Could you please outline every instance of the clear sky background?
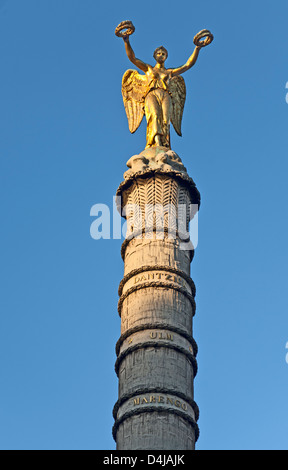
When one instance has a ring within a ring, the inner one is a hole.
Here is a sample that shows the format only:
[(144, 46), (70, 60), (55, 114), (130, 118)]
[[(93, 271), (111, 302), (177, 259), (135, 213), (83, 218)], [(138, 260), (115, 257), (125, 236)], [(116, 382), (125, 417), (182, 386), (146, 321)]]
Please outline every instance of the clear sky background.
[(288, 89), (287, 30), (288, 5), (286, 0), (157, 2), (74, 0), (0, 0), (0, 167), (1, 222), (0, 437), (0, 448), (5, 449), (114, 449), (112, 410), (118, 395), (115, 361), (115, 344), (120, 335), (120, 319), (117, 312), (118, 286), (123, 274), (123, 264), (120, 254), (121, 240), (93, 240), (90, 235), (90, 208), (98, 202), (112, 206), (113, 197), (126, 169), (126, 160), (145, 148), (145, 123), (133, 136), (129, 132), (121, 94), (122, 73), (132, 66), (125, 53), (123, 41), (114, 35), (115, 28), (122, 20), (131, 19), (137, 29), (130, 40), (138, 57), (153, 64), (153, 50), (163, 44), (169, 51), (167, 67), (183, 65), (193, 51), (193, 36), (204, 27), (214, 32), (214, 43), (201, 51), (197, 64), (184, 75), (187, 91), (182, 138), (172, 131), (172, 147), (181, 157), (202, 196), (199, 218), (199, 241), (190, 273), (197, 287), (194, 335), (199, 347), (198, 361), (199, 371), (195, 381), (195, 397), (200, 409), (198, 449), (288, 449), (288, 366), (286, 359), (288, 337), (287, 280), (287, 172)]

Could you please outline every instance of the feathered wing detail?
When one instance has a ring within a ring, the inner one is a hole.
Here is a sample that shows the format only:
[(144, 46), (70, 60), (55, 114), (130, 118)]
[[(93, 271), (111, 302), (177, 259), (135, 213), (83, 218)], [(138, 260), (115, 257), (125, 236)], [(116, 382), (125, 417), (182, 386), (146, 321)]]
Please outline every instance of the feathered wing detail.
[(185, 102), (186, 98), (186, 87), (185, 82), (182, 76), (179, 75), (172, 78), (169, 84), (169, 90), (172, 96), (172, 104), (173, 108), (172, 112), (171, 121), (174, 127), (174, 128), (178, 135), (182, 136), (181, 130), (181, 126), (184, 107)]
[(125, 109), (128, 120), (129, 129), (132, 134), (138, 129), (144, 115), (144, 103), (145, 97), (147, 90), (147, 79), (145, 75), (140, 75), (136, 70), (128, 69), (124, 74), (122, 80), (122, 95)]

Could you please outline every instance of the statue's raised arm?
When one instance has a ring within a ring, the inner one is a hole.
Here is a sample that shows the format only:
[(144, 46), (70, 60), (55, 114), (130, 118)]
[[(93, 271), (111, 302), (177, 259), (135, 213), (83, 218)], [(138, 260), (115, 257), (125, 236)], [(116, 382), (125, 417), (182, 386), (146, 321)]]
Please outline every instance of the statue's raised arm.
[(213, 37), (212, 33), (208, 30), (205, 29), (201, 31), (194, 37), (194, 43), (196, 47), (195, 48), (192, 54), (184, 65), (176, 68), (171, 69), (171, 76), (173, 77), (181, 74), (185, 72), (191, 68), (196, 62), (199, 55), (199, 53), (202, 47), (204, 47), (208, 45), (213, 41)]
[(122, 95), (131, 134), (137, 130), (145, 113), (147, 124), (146, 147), (161, 147), (170, 148), (170, 123), (172, 123), (178, 135), (181, 135), (181, 126), (182, 118), (186, 96), (186, 88), (184, 80), (180, 75), (192, 67), (195, 63), (197, 59), (201, 48), (211, 43), (213, 39), (213, 35), (207, 30), (203, 30), (194, 37), (195, 50), (186, 63), (182, 67), (167, 69), (165, 67), (165, 62), (168, 56), (167, 50), (162, 46), (157, 48), (154, 52), (153, 56), (156, 62), (154, 67), (144, 62), (136, 57), (129, 40), (129, 36), (134, 33), (135, 28), (131, 21), (124, 21), (117, 26), (115, 33), (116, 35), (124, 39), (126, 53), (130, 61), (138, 68), (146, 74), (144, 75), (140, 74), (135, 70), (127, 70), (124, 75), (122, 81)]
[(135, 30), (135, 28), (131, 21), (122, 21), (117, 27), (115, 31), (115, 33), (118, 37), (122, 37), (124, 41), (126, 53), (130, 61), (137, 67), (145, 73), (147, 72), (148, 68), (148, 64), (145, 63), (136, 57), (130, 43), (129, 37)]

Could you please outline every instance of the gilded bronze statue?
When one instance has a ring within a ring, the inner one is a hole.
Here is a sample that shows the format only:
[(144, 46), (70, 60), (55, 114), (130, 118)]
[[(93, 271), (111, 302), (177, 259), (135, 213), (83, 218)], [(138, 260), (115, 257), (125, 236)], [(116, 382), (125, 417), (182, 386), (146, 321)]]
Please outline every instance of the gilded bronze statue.
[(167, 50), (162, 46), (157, 48), (154, 52), (153, 56), (156, 61), (155, 67), (142, 61), (136, 57), (130, 43), (129, 36), (136, 30), (131, 21), (124, 21), (117, 26), (115, 33), (116, 35), (123, 38), (127, 55), (130, 61), (146, 75), (139, 74), (136, 70), (127, 70), (124, 75), (122, 81), (122, 94), (130, 132), (133, 133), (137, 130), (145, 113), (147, 123), (146, 148), (153, 147), (166, 147), (170, 149), (170, 123), (172, 123), (177, 134), (181, 136), (181, 125), (183, 112), (186, 96), (186, 88), (184, 79), (181, 75), (192, 67), (196, 62), (201, 48), (206, 46), (212, 42), (213, 36), (209, 30), (201, 30), (194, 38), (195, 47), (194, 51), (185, 64), (179, 67), (166, 69), (165, 64), (168, 54)]

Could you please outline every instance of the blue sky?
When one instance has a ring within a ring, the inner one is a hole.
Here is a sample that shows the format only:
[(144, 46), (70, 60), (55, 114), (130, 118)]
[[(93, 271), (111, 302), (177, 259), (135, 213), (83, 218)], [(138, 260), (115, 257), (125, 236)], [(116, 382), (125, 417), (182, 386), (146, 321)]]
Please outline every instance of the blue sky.
[(288, 105), (285, 100), (288, 71), (287, 55), (288, 33), (287, 27), (288, 5), (284, 0), (231, 2), (219, 0), (167, 2), (98, 2), (91, 0), (0, 0), (0, 181), (1, 207), (0, 448), (5, 449), (114, 449), (112, 410), (118, 394), (115, 371), (115, 344), (120, 334), (120, 320), (117, 312), (118, 286), (123, 274), (123, 264), (120, 254), (121, 240), (94, 240), (90, 237), (91, 207), (98, 202), (112, 206), (113, 197), (126, 169), (126, 161), (145, 147), (145, 124), (133, 136), (129, 132), (121, 94), (121, 76), (131, 65), (125, 54), (123, 42), (113, 34), (116, 26), (123, 20), (131, 19), (137, 28), (131, 40), (137, 56), (153, 64), (153, 50), (163, 44), (169, 51), (167, 67), (183, 65), (193, 50), (193, 37), (200, 29), (209, 28), (215, 36), (213, 44), (201, 51), (197, 65), (184, 75), (187, 91), (181, 139), (172, 131), (172, 148), (179, 154), (201, 193), (202, 200), (199, 216), (199, 238), (191, 273), (197, 288), (194, 336), (199, 346), (198, 363), (199, 371), (195, 381), (195, 397), (200, 409), (198, 449), (287, 449), (288, 419), (287, 407), (288, 365), (285, 360), (288, 337), (287, 294), (287, 143)]

